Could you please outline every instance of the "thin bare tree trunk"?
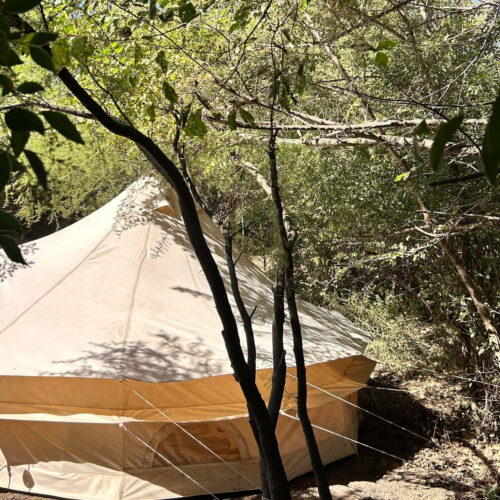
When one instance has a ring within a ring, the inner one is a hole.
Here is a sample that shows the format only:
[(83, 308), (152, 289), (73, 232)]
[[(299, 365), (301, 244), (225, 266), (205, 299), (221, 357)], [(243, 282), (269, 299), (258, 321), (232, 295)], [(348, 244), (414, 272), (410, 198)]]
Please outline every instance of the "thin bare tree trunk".
[(320, 454), (319, 449), (309, 417), (307, 406), (307, 377), (303, 347), (301, 327), (297, 307), (295, 295), (293, 247), (296, 240), (296, 232), (284, 210), (281, 198), (277, 168), (276, 149), (276, 131), (271, 131), (269, 139), (269, 146), (268, 150), (272, 198), (274, 203), (281, 244), (285, 283), (286, 295), (292, 331), (297, 374), (297, 410), (306, 442), (318, 490), (319, 498), (323, 500), (332, 500), (327, 478)]
[[(498, 331), (493, 322), (491, 313), (483, 298), (484, 294), (480, 286), (475, 282), (463, 263), (460, 258), (444, 237), (439, 240), (439, 245), (454, 267), (469, 295), (483, 324), (488, 340), (492, 348), (495, 361), (500, 367), (500, 337)], [(425, 225), (431, 230), (433, 229), (432, 217), (423, 199), (417, 195), (417, 201), (424, 218)]]

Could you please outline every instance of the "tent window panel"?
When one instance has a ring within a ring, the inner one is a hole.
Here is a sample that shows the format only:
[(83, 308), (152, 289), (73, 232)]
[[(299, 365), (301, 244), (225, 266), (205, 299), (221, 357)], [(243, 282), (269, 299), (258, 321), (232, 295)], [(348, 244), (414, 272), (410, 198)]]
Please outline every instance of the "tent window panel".
[[(170, 427), (157, 442), (156, 449), (157, 452), (153, 459), (152, 467), (164, 467), (165, 463), (160, 456), (161, 455), (168, 459), (176, 465), (185, 465), (207, 463), (216, 463), (221, 461), (181, 429), (177, 427)], [(206, 446), (226, 461), (236, 461), (241, 460), (239, 449), (236, 439), (225, 431), (220, 425), (212, 423), (201, 423), (197, 424), (188, 424), (183, 426), (187, 431), (193, 435)]]

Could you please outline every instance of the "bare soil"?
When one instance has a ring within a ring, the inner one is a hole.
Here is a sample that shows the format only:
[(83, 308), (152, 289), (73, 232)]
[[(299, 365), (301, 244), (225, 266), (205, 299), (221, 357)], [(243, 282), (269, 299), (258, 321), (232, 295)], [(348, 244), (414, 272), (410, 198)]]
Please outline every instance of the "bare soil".
[[(500, 443), (494, 439), (489, 442), (474, 439), (467, 416), (471, 401), (459, 385), (431, 377), (400, 380), (390, 374), (379, 371), (371, 381), (370, 386), (360, 392), (359, 405), (422, 436), (424, 440), (365, 413), (359, 428), (359, 441), (397, 457), (393, 458), (367, 447), (359, 446), (358, 454), (328, 465), (327, 470), (333, 497), (339, 500), (489, 500), (500, 499), (500, 489), (495, 493), (495, 488), (500, 486)], [(295, 499), (317, 498), (313, 476), (308, 474), (291, 482)], [(0, 490), (0, 500), (44, 500), (48, 498)], [(250, 493), (246, 496), (238, 498), (248, 500), (258, 498)]]

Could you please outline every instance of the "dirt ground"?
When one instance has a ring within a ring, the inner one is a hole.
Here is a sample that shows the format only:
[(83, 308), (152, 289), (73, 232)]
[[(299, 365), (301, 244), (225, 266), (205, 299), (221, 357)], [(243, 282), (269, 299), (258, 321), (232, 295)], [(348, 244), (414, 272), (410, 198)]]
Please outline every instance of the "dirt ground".
[[(398, 380), (391, 375), (379, 372), (371, 382), (371, 386), (361, 391), (359, 405), (426, 438), (425, 440), (364, 413), (359, 432), (360, 442), (400, 458), (401, 460), (385, 455), (367, 447), (359, 446), (358, 454), (328, 465), (327, 471), (334, 498), (348, 500), (489, 500), (500, 499), (500, 489), (495, 496), (494, 488), (500, 486), (500, 443), (486, 443), (471, 438), (463, 412), (470, 402), (458, 386), (433, 378), (421, 378), (403, 381)], [(293, 480), (294, 499), (315, 498), (314, 480), (310, 474)], [(0, 491), (0, 500), (44, 500), (48, 498)], [(249, 500), (257, 497), (251, 494), (243, 498)]]

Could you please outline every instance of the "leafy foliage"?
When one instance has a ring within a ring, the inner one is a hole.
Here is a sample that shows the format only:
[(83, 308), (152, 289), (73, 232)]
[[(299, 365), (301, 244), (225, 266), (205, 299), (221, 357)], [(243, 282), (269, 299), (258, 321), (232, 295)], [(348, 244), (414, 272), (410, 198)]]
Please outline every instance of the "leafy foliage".
[(485, 132), (483, 141), (481, 158), (485, 173), (487, 177), (492, 184), (496, 184), (496, 178), (499, 171), (500, 163), (500, 93), (499, 93), (494, 103), (492, 113), (489, 119)]
[[(23, 66), (24, 62), (20, 56), (28, 54), (34, 63), (55, 73), (56, 67), (47, 46), (57, 38), (57, 34), (46, 31), (31, 32), (24, 34), (18, 30), (19, 19), (16, 15), (26, 13), (41, 4), (41, 0), (5, 0), (0, 6), (0, 64), (7, 73), (0, 73), (0, 84), (3, 88), (2, 96), (36, 94), (45, 90), (44, 85), (31, 79), (18, 82), (19, 75), (23, 73), (21, 69), (14, 71), (13, 67)], [(0, 199), (4, 197), (4, 191), (15, 174), (25, 171), (23, 164), (17, 159), (23, 151), (27, 160), (40, 184), (47, 190), (47, 174), (43, 161), (35, 152), (25, 149), (30, 137), (30, 132), (37, 132), (42, 135), (46, 134), (42, 119), (37, 113), (25, 107), (23, 103), (17, 103), (5, 112), (5, 124), (10, 130), (10, 140), (4, 145), (5, 149), (0, 149)], [(0, 244), (8, 257), (16, 262), (25, 263), (18, 243), (22, 240), (23, 232), (20, 223), (13, 215), (5, 211), (0, 211)], [(49, 124), (65, 136), (76, 142), (83, 143), (80, 135), (76, 128), (64, 114), (47, 110), (43, 115)]]
[(449, 142), (460, 126), (463, 120), (464, 116), (461, 114), (452, 118), (438, 127), (435, 135), (433, 144), (430, 151), (430, 163), (433, 170), (437, 170), (443, 156), (447, 143)]

